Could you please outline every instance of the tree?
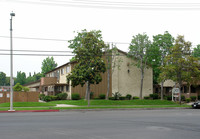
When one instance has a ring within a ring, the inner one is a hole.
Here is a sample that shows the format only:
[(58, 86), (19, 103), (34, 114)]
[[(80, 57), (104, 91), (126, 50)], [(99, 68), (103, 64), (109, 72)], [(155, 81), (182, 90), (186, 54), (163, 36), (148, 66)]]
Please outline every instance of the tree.
[[(164, 58), (169, 54), (170, 50), (170, 49), (173, 45), (174, 39), (171, 34), (170, 35), (167, 31), (162, 35), (163, 34), (159, 34), (155, 36), (153, 36), (153, 42), (149, 49), (148, 62), (149, 63), (151, 63), (153, 70), (153, 80), (154, 84), (160, 83), (158, 81), (159, 74), (161, 73), (161, 72), (159, 67), (164, 65)], [(163, 88), (164, 80), (162, 80), (161, 83), (161, 100), (163, 100)]]
[(44, 77), (45, 74), (46, 73), (56, 68), (57, 67), (57, 63), (55, 62), (53, 57), (47, 57), (47, 58), (43, 60), (41, 70), (42, 70), (41, 74), (42, 73)]
[(17, 76), (15, 81), (15, 85), (17, 83), (21, 83), (19, 84), (24, 85), (26, 82), (26, 73), (24, 72), (19, 71), (18, 73), (17, 71)]
[(87, 90), (86, 91), (86, 97), (88, 101), (88, 107), (90, 104), (90, 84), (97, 84), (101, 82), (102, 78), (100, 74), (105, 72), (106, 68), (105, 63), (102, 58), (103, 52), (103, 50), (106, 46), (103, 40), (102, 39), (101, 31), (93, 31), (87, 32), (87, 30), (83, 30), (82, 32), (78, 32), (78, 34), (73, 40), (69, 41), (70, 45), (69, 44), (69, 48), (73, 49), (73, 53), (75, 54), (75, 59), (77, 63), (71, 73), (67, 77), (67, 81), (71, 81), (71, 85), (74, 87), (78, 85), (84, 86), (82, 85), (86, 84), (86, 85)]
[(17, 83), (13, 88), (14, 91), (22, 91), (23, 87), (23, 86), (19, 84), (21, 83)]
[(133, 65), (137, 66), (140, 70), (141, 72), (141, 76), (140, 93), (140, 99), (142, 99), (143, 82), (144, 76), (144, 71), (147, 67), (147, 65), (148, 51), (151, 44), (150, 40), (147, 38), (149, 38), (144, 32), (143, 34), (139, 34), (135, 36), (133, 36), (133, 38), (129, 47), (129, 49), (128, 56), (135, 60), (135, 59), (137, 60), (136, 64)]
[(169, 55), (165, 57), (164, 62), (165, 63), (162, 67), (161, 65), (161, 71), (162, 71), (159, 78), (162, 80), (169, 79), (174, 80), (172, 81), (178, 82), (180, 91), (179, 96), (179, 100), (181, 105), (181, 90), (182, 84), (184, 81), (190, 84), (194, 83), (194, 81), (197, 81), (200, 75), (198, 60), (198, 59), (191, 56), (191, 49), (190, 51), (191, 46), (191, 42), (186, 42), (184, 38), (184, 36), (180, 36), (180, 34), (175, 41), (175, 45), (171, 48), (170, 53)]
[[(106, 57), (106, 61), (107, 77), (107, 91), (105, 99), (108, 100), (110, 88), (110, 74), (112, 75), (114, 71), (114, 70), (116, 66), (119, 70), (120, 66), (121, 61), (122, 63), (122, 58), (116, 56), (119, 56), (119, 53), (117, 47), (112, 45), (112, 46), (111, 50), (109, 44), (106, 48), (105, 53)], [(110, 70), (111, 68), (112, 70)], [(109, 72), (111, 71), (111, 73)]]
[(0, 72), (0, 86), (2, 86), (6, 85), (6, 74), (4, 72)]
[(195, 47), (192, 55), (195, 57), (200, 58), (200, 44), (198, 44), (196, 48)]

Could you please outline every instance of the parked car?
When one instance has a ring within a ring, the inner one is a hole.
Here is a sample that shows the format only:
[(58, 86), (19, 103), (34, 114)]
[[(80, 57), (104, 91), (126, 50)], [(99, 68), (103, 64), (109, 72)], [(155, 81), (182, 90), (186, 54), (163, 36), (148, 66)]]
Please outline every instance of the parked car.
[(197, 101), (192, 104), (192, 108), (200, 108), (200, 101)]

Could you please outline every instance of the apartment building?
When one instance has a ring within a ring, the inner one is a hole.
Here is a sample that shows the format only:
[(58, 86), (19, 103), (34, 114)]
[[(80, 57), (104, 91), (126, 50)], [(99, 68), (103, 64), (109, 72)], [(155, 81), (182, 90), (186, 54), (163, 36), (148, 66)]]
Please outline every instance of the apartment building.
[[(118, 50), (119, 55), (112, 57), (112, 62), (110, 70), (110, 81), (109, 79), (110, 85), (109, 96), (113, 96), (113, 93), (118, 92), (124, 96), (127, 94), (131, 94), (133, 96), (139, 96), (140, 90), (140, 77), (141, 79), (140, 69), (133, 65), (136, 61), (132, 59), (127, 57), (127, 53), (124, 52), (120, 50)], [(35, 85), (35, 87), (40, 88), (40, 92), (45, 94), (48, 95), (55, 95), (58, 93), (62, 92), (66, 92), (68, 95), (68, 99), (70, 99), (72, 93), (79, 93), (82, 98), (84, 98), (86, 91), (86, 86), (81, 87), (81, 85), (74, 87), (67, 83), (67, 79), (66, 77), (73, 69), (76, 63), (74, 62), (69, 62), (59, 67), (58, 67), (53, 70), (46, 73), (45, 77), (41, 78), (39, 86)], [(150, 67), (146, 69), (145, 68), (143, 87), (143, 96), (148, 96), (148, 95), (153, 93), (153, 72), (151, 67)], [(106, 94), (107, 90), (108, 80), (107, 76), (107, 72), (101, 74), (102, 76), (102, 80), (103, 81), (98, 84), (91, 85), (91, 92), (95, 93), (94, 94), (94, 97), (98, 97), (100, 93), (101, 94)], [(30, 85), (34, 86), (33, 84), (29, 84), (27, 87), (32, 86)]]

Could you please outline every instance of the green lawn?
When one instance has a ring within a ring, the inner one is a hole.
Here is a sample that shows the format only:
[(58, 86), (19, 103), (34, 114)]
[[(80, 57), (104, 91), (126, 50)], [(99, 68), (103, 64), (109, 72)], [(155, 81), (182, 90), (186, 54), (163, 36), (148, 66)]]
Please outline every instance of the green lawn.
[[(91, 100), (90, 105), (103, 105), (101, 106), (106, 105), (177, 105), (177, 104), (171, 101), (163, 100), (116, 100), (118, 101), (114, 100)], [(63, 100), (59, 101), (52, 101), (47, 103), (52, 104), (67, 104), (72, 105), (85, 106), (87, 105), (87, 101), (85, 100)]]
[[(56, 106), (56, 104), (51, 103), (47, 103), (33, 102), (14, 102), (13, 105), (13, 107), (43, 107)], [(10, 107), (10, 103), (2, 103), (1, 102), (0, 107)]]

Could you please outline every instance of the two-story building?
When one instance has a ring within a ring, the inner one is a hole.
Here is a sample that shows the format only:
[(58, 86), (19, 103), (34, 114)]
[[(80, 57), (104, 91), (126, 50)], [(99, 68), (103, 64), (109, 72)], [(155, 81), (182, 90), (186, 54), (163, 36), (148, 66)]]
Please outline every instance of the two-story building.
[[(140, 90), (140, 86), (141, 76), (140, 69), (135, 66), (133, 66), (136, 61), (126, 56), (128, 54), (120, 50), (118, 50), (119, 55), (113, 56), (112, 56), (110, 72), (110, 80), (109, 78), (110, 85), (109, 96), (112, 96), (113, 93), (118, 92), (124, 96), (127, 94), (131, 94), (133, 96), (139, 96)], [(39, 88), (40, 92), (41, 92), (47, 95), (55, 95), (58, 93), (62, 92), (66, 92), (68, 95), (68, 99), (70, 99), (72, 93), (79, 93), (82, 98), (84, 97), (86, 92), (86, 89), (85, 84), (82, 88), (80, 85), (73, 87), (69, 84), (67, 82), (66, 76), (72, 71), (76, 63), (74, 62), (69, 62), (59, 67), (58, 67), (53, 70), (46, 73), (45, 77), (41, 78), (40, 82), (36, 85), (35, 83), (35, 88)], [(153, 93), (153, 72), (151, 67), (150, 67), (146, 69), (145, 69), (143, 85), (143, 96), (148, 96), (148, 95)], [(98, 97), (100, 93), (101, 94), (106, 94), (107, 90), (108, 80), (107, 76), (107, 72), (101, 74), (102, 76), (102, 80), (103, 81), (98, 84), (91, 85), (91, 92), (95, 93), (94, 94), (94, 97)], [(34, 84), (30, 84), (26, 86), (29, 87), (34, 88)]]

